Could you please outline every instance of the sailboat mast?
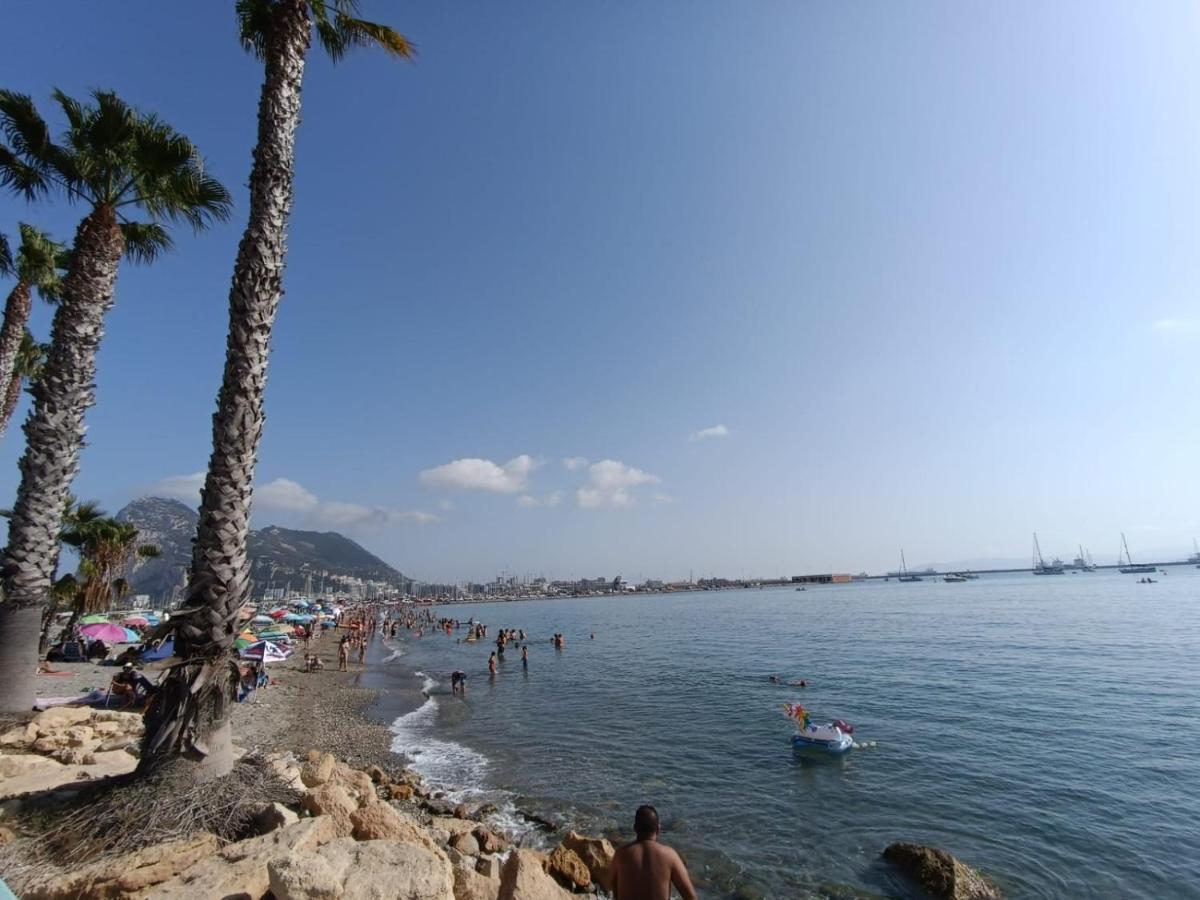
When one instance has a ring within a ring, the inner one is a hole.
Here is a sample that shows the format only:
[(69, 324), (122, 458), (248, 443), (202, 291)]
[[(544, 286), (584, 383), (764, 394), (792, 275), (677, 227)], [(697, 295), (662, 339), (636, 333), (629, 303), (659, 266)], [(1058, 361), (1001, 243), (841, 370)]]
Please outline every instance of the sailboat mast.
[(1127, 562), (1129, 566), (1133, 566), (1132, 559), (1128, 549), (1127, 542), (1124, 533), (1121, 532), (1122, 544)]

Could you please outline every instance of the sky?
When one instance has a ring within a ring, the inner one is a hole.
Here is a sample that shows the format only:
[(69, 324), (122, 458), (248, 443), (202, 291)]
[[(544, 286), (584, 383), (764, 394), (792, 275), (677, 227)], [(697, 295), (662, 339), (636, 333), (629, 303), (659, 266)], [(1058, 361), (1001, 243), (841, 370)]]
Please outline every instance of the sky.
[[(1188, 2), (831, 3), (709, 0), (409, 3), (363, 0), (362, 13), (405, 32), (420, 52), (411, 65), (360, 50), (335, 66), (315, 51), (306, 74), (285, 292), (274, 336), (254, 522), (344, 532), (409, 575), (427, 580), (483, 579), (499, 574), (594, 577), (767, 576), (896, 568), (903, 547), (910, 566), (951, 559), (1028, 558), (1034, 530), (1046, 554), (1072, 555), (1079, 544), (1112, 563), (1124, 531), (1134, 553), (1183, 555), (1200, 529), (1197, 453), (1200, 429), (1200, 7)], [(159, 493), (193, 502), (207, 461), (226, 333), (228, 284), (242, 227), (261, 67), (238, 47), (232, 2), (95, 4), (49, 0), (9, 4), (0, 85), (31, 94), (57, 128), (49, 91), (109, 88), (189, 135), (236, 198), (232, 220), (198, 237), (179, 231), (176, 251), (150, 268), (123, 267), (99, 362), (98, 395), (74, 492), (116, 510), (133, 497)], [(58, 201), (33, 205), (0, 197), (0, 230), (28, 220), (68, 239), (83, 212)], [(0, 444), (0, 497), (15, 494), (22, 437), (15, 424)], [(44, 340), (52, 311), (41, 305), (32, 324)]]

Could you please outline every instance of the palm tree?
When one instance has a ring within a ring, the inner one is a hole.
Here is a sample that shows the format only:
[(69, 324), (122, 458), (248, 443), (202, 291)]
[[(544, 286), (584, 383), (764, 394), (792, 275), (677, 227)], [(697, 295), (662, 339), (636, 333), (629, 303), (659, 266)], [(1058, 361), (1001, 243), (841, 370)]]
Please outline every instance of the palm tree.
[(4, 434), (19, 402), (23, 385), (37, 380), (40, 376), (48, 350), (48, 345), (37, 342), (27, 330), (23, 334), (0, 412), (0, 438)]
[[(21, 239), (17, 253), (8, 266), (3, 265), (7, 261), (0, 256), (0, 274), (10, 274), (16, 276), (16, 283), (8, 295), (0, 328), (0, 385), (10, 385), (32, 308), (32, 295), (35, 290), (47, 301), (55, 300), (61, 287), (61, 270), (65, 268), (68, 260), (66, 249), (32, 226), (23, 223), (19, 225)], [(7, 428), (10, 413), (0, 421), (0, 437)], [(19, 381), (16, 394), (19, 398)]]
[(237, 672), (231, 653), (237, 630), (237, 616), (249, 593), (247, 546), (253, 476), (264, 419), (263, 404), (271, 332), (282, 292), (286, 230), (293, 195), (294, 139), (300, 116), (302, 78), (313, 34), (335, 62), (353, 46), (377, 46), (393, 57), (409, 60), (416, 52), (407, 38), (388, 27), (357, 18), (354, 0), (236, 0), (242, 46), (264, 62), (265, 72), (258, 110), (258, 132), (251, 173), (249, 220), (237, 253), (230, 295), (230, 320), (225, 367), (213, 423), (213, 448), (204, 486), (185, 609), (171, 617), (177, 655), (187, 663), (174, 667), (160, 686), (158, 700), (148, 716), (140, 767), (144, 770), (168, 758), (195, 761), (196, 778), (213, 778), (232, 767), (229, 706), (236, 693)]
[[(68, 123), (58, 144), (28, 96), (0, 90), (0, 128), (8, 144), (0, 146), (0, 183), (30, 199), (57, 189), (87, 210), (77, 230), (52, 325), (50, 347), (42, 375), (33, 389), (33, 407), (24, 426), (27, 443), (0, 578), (5, 594), (0, 606), (0, 684), (0, 711), (21, 711), (32, 707), (40, 608), (47, 602), (55, 572), (61, 521), (85, 432), (85, 411), (94, 404), (96, 356), (103, 333), (104, 317), (113, 304), (116, 278), (123, 253), (147, 263), (172, 245), (165, 223), (183, 221), (197, 231), (228, 215), (231, 203), (227, 190), (206, 172), (198, 152), (189, 140), (157, 117), (136, 111), (111, 92), (93, 92), (91, 102), (80, 102), (57, 91), (53, 94)], [(148, 221), (129, 220), (140, 211)]]

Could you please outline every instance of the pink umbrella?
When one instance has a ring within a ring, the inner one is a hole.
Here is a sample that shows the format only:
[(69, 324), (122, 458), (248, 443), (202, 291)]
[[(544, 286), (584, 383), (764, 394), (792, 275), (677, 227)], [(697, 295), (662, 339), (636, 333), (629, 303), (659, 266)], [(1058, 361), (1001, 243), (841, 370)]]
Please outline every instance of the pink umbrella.
[(122, 624), (129, 626), (146, 626), (150, 624), (149, 620), (143, 616), (135, 615), (126, 618), (122, 620)]
[(91, 638), (113, 643), (128, 642), (127, 629), (112, 623), (84, 625), (80, 630), (81, 633)]

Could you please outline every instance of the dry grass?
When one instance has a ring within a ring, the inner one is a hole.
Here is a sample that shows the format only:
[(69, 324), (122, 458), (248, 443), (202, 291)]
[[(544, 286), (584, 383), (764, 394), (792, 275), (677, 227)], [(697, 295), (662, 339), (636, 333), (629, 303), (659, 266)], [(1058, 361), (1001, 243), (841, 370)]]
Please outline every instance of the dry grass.
[(141, 778), (135, 774), (111, 779), (79, 791), (69, 791), (61, 802), (24, 804), (23, 811), (5, 822), (21, 834), (21, 839), (0, 848), (0, 868), (12, 888), (19, 891), (63, 872), (76, 870), (89, 864), (130, 854), (142, 848), (210, 831), (223, 842), (237, 841), (251, 834), (253, 818), (264, 805), (272, 803), (296, 804), (300, 797), (262, 759), (242, 759), (227, 776), (198, 784), (184, 772), (165, 770)]

